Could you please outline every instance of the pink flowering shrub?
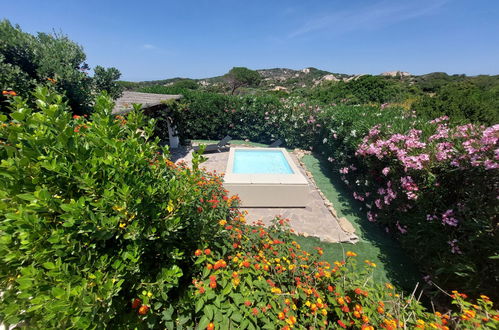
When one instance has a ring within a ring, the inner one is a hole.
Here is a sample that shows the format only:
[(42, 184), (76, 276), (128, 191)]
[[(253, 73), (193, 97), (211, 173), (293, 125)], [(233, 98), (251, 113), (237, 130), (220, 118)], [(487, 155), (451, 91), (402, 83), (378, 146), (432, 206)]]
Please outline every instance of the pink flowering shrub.
[(184, 137), (218, 139), (228, 134), (235, 139), (249, 139), (255, 142), (270, 142), (280, 137), (287, 147), (296, 147), (320, 153), (330, 163), (333, 170), (351, 190), (353, 197), (365, 206), (368, 220), (382, 225), (386, 231), (396, 235), (406, 250), (410, 252), (424, 273), (430, 275), (434, 282), (451, 290), (456, 287), (488, 293), (489, 283), (497, 283), (497, 223), (499, 150), (498, 145), (499, 125), (486, 127), (470, 124), (461, 125), (451, 124), (446, 116), (428, 121), (411, 112), (392, 106), (376, 106), (318, 105), (299, 97), (282, 99), (266, 96), (204, 96), (186, 95), (184, 106), (175, 107), (172, 115)]
[[(342, 135), (337, 143), (329, 145), (324, 152), (337, 160), (342, 153), (343, 161), (334, 163), (343, 180), (353, 191), (353, 197), (368, 207), (368, 220), (378, 222), (397, 235), (405, 248), (412, 252), (417, 262), (427, 274), (431, 274), (433, 282), (450, 287), (460, 286), (472, 291), (486, 290), (494, 282), (499, 269), (495, 257), (498, 245), (496, 236), (499, 156), (498, 142), (499, 138), (499, 125), (486, 127), (469, 124), (458, 126), (449, 125), (447, 117), (438, 118), (428, 123), (410, 120), (407, 127), (395, 127), (403, 117), (394, 117), (393, 121), (385, 121), (365, 129), (365, 134), (358, 144), (348, 142), (349, 136)], [(358, 167), (358, 171), (350, 171), (351, 166)]]

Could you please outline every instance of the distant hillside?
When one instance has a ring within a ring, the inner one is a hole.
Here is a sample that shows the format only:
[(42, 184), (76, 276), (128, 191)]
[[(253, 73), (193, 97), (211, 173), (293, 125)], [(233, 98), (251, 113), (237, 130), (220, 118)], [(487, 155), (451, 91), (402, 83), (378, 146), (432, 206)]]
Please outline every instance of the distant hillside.
[[(246, 89), (246, 92), (267, 91), (293, 91), (321, 86), (325, 82), (329, 82), (342, 81), (346, 82), (358, 79), (361, 75), (355, 75), (340, 73), (334, 73), (311, 67), (299, 70), (284, 68), (258, 69), (258, 71), (262, 77), (262, 81), (257, 88)], [(381, 73), (377, 76), (388, 80), (392, 80), (402, 82), (408, 85), (418, 85), (425, 92), (434, 93), (442, 86), (452, 82), (456, 82), (468, 80), (479, 80), (481, 76), (473, 77), (457, 74), (451, 75), (441, 72), (435, 72), (417, 76), (404, 71), (390, 71)], [(192, 89), (192, 86), (211, 91), (224, 91), (224, 83), (223, 76), (216, 76), (199, 79), (194, 79), (178, 77), (166, 79), (137, 82), (122, 81), (118, 82), (127, 90), (138, 90), (145, 87), (160, 85), (165, 86), (172, 86), (180, 88), (188, 88)]]
[[(301, 70), (297, 70), (285, 68), (259, 69), (257, 70), (263, 78), (259, 89), (270, 90), (293, 90), (299, 88), (308, 88), (319, 84), (323, 81), (334, 81), (351, 79), (357, 76), (339, 73), (333, 73), (315, 68), (310, 67)], [(169, 86), (183, 80), (188, 80), (197, 82), (201, 86), (207, 88), (220, 86), (223, 82), (223, 76), (217, 76), (198, 79), (183, 78), (179, 77), (161, 80), (146, 81), (138, 82), (120, 81), (120, 84), (128, 90), (135, 90), (154, 85), (160, 85)]]

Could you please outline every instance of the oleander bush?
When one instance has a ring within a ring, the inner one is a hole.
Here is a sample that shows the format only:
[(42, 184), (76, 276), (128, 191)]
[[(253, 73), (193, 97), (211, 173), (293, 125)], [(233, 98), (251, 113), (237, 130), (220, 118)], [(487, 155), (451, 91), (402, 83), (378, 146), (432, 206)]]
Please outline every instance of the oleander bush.
[[(354, 198), (366, 205), (368, 220), (379, 223), (395, 235), (412, 255), (426, 276), (426, 280), (441, 284), (447, 288), (459, 287), (470, 292), (487, 292), (495, 296), (493, 287), (497, 286), (499, 267), (497, 260), (497, 219), (498, 207), (496, 199), (499, 177), (496, 153), (499, 135), (499, 126), (486, 127), (470, 124), (458, 126), (451, 126), (444, 117), (429, 122), (413, 118), (395, 109), (385, 109), (386, 113), (377, 118), (392, 119), (379, 121), (376, 125), (368, 119), (369, 125), (361, 127), (358, 120), (349, 124), (341, 113), (331, 117), (326, 128), (330, 132), (324, 137), (321, 149), (347, 186), (351, 188)], [(365, 109), (357, 114), (365, 118), (372, 117), (372, 110)]]
[[(73, 115), (61, 96), (45, 87), (39, 87), (33, 94), (37, 106), (32, 108), (20, 96), (10, 96), (10, 116), (0, 115), (0, 320), (7, 324), (17, 324), (30, 328), (102, 328), (121, 324), (140, 325), (145, 317), (152, 324), (159, 322), (162, 310), (169, 306), (195, 270), (190, 253), (200, 245), (218, 239), (220, 218), (230, 220), (236, 200), (227, 196), (218, 176), (205, 173), (198, 169), (199, 156), (195, 156), (192, 168), (174, 165), (168, 158), (168, 150), (158, 148), (156, 141), (149, 141), (153, 128), (152, 123), (145, 123), (139, 111), (132, 112), (126, 118), (111, 116), (113, 104), (109, 97), (102, 95), (95, 100), (94, 112), (89, 118)], [(131, 305), (136, 306), (136, 312), (131, 312)]]

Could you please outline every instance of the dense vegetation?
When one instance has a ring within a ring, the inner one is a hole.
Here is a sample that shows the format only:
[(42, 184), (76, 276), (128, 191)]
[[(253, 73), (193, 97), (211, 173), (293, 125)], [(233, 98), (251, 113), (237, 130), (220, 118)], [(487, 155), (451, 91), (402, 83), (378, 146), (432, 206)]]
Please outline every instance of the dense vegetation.
[[(93, 78), (88, 75), (90, 68), (85, 62), (86, 56), (81, 46), (73, 42), (66, 35), (40, 33), (36, 36), (23, 32), (19, 26), (13, 26), (8, 20), (1, 20), (0, 25), (0, 89), (14, 92), (25, 97), (29, 97), (31, 92), (37, 84), (50, 82), (55, 86), (56, 90), (62, 93), (73, 111), (79, 114), (88, 113), (95, 94), (105, 90), (111, 97), (116, 98), (121, 95), (122, 87), (116, 84), (116, 80), (120, 78), (120, 72), (115, 68), (106, 69), (100, 66), (96, 66)], [(4, 97), (0, 95), (0, 102), (5, 101)]]
[[(0, 83), (3, 90), (0, 114), (0, 322), (32, 328), (173, 328), (196, 327), (200, 329), (255, 328), (460, 328), (469, 329), (498, 327), (499, 316), (487, 294), (497, 299), (498, 278), (497, 207), (499, 126), (497, 122), (498, 77), (449, 76), (441, 73), (418, 77), (358, 76), (339, 81), (317, 81), (321, 70), (284, 72), (302, 86), (277, 93), (269, 90), (279, 69), (256, 73), (241, 68), (217, 80), (213, 85), (198, 84), (195, 80), (177, 79), (169, 86), (153, 84), (141, 91), (184, 95), (180, 102), (168, 102), (168, 109), (155, 115), (156, 120), (147, 120), (137, 107), (125, 117), (111, 115), (113, 100), (127, 83), (116, 84), (120, 71), (96, 66), (94, 77), (88, 77), (83, 50), (65, 36), (41, 34), (32, 37), (6, 21), (0, 22)], [(414, 293), (403, 293), (389, 283), (375, 283), (372, 272), (376, 264), (368, 260), (358, 263), (355, 252), (345, 252), (332, 264), (322, 259), (323, 250), (304, 251), (287, 227), (287, 219), (276, 218), (272, 227), (245, 224), (245, 215), (237, 210), (238, 199), (227, 195), (219, 176), (198, 169), (204, 157), (194, 153), (192, 167), (170, 162), (167, 148), (160, 148), (155, 137), (167, 117), (173, 118), (182, 138), (218, 139), (228, 134), (236, 138), (268, 143), (281, 137), (287, 146), (313, 150), (329, 161), (331, 174), (339, 175), (355, 199), (363, 203), (368, 218), (396, 237), (417, 262), (426, 282), (447, 289), (454, 311), (427, 312)]]
[[(496, 223), (497, 205), (495, 201), (498, 180), (498, 164), (493, 151), (498, 147), (499, 126), (484, 127), (472, 124), (458, 125), (459, 121), (450, 122), (446, 116), (429, 122), (424, 116), (398, 106), (374, 106), (326, 105), (297, 97), (282, 99), (275, 96), (234, 96), (200, 92), (184, 92), (182, 103), (171, 104), (168, 115), (174, 118), (182, 138), (219, 139), (228, 134), (232, 137), (267, 143), (279, 138), (283, 139), (287, 146), (315, 150), (331, 161), (331, 170), (341, 175), (355, 197), (364, 203), (371, 221), (376, 221), (399, 238), (403, 245), (414, 257), (423, 273), (440, 285), (449, 289), (456, 287), (464, 288), (470, 292), (487, 292), (494, 295), (489, 283), (497, 283), (499, 268), (496, 257), (497, 248)], [(156, 87), (149, 90), (169, 92), (167, 87)]]
[(0, 189), (1, 207), (0, 230), (0, 283), (3, 291), (0, 303), (0, 318), (8, 324), (17, 324), (31, 328), (98, 328), (110, 326), (117, 328), (195, 327), (199, 329), (256, 328), (281, 328), (338, 327), (347, 328), (447, 327), (474, 328), (498, 325), (499, 317), (487, 295), (470, 301), (465, 294), (454, 291), (452, 295), (456, 313), (427, 313), (414, 295), (406, 296), (391, 285), (372, 282), (372, 270), (377, 265), (367, 259), (359, 266), (354, 252), (347, 252), (333, 264), (321, 260), (322, 250), (303, 251), (286, 226), (286, 220), (277, 218), (272, 228), (245, 225), (245, 216), (237, 211), (237, 198), (227, 196), (220, 178), (199, 170), (200, 155), (195, 155), (192, 168), (177, 166), (168, 160), (167, 150), (158, 148), (157, 141), (148, 140), (154, 127), (145, 124), (137, 108), (125, 118), (111, 116), (112, 101), (106, 96), (96, 98), (94, 111), (90, 118), (73, 115), (61, 96), (46, 88), (38, 88), (34, 93), (36, 108), (32, 108), (19, 96), (10, 96), (10, 119), (2, 115), (0, 154), (1, 164)]

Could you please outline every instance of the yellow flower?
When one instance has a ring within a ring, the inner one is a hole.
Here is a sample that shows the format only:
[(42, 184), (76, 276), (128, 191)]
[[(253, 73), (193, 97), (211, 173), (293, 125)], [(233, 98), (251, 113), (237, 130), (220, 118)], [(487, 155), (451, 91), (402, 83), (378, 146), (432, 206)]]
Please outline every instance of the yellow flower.
[(326, 316), (327, 314), (327, 310), (326, 309), (322, 309), (321, 311), (322, 315)]
[(309, 307), (311, 306), (311, 302), (307, 300), (305, 304), (308, 308)]
[(152, 297), (153, 296), (152, 292), (149, 291), (147, 294), (148, 297)]
[(223, 219), (219, 221), (219, 223), (222, 227), (223, 226), (227, 224), (227, 221), (224, 219)]
[(126, 227), (126, 223), (121, 222), (119, 225), (120, 228), (123, 229)]
[(274, 286), (271, 290), (272, 293), (278, 294), (282, 293), (281, 289), (279, 288), (275, 288)]
[(174, 205), (172, 200), (169, 200), (167, 208), (167, 210), (170, 214), (174, 209)]

